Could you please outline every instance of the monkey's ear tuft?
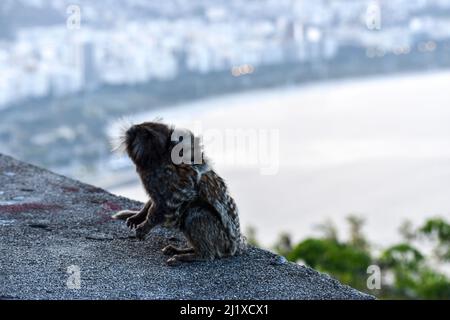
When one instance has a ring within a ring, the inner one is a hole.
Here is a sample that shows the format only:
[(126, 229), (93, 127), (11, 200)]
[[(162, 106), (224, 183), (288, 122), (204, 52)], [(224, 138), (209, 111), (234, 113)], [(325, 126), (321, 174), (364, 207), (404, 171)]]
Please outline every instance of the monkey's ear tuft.
[(126, 141), (125, 137), (121, 137), (123, 136), (119, 137), (111, 138), (109, 142), (110, 143), (110, 147), (112, 152), (120, 153), (125, 153), (126, 149)]
[(126, 134), (127, 130), (133, 126), (133, 125), (132, 121), (128, 118), (122, 117), (117, 120), (117, 121), (114, 126), (113, 132), (109, 141), (111, 147), (111, 151), (113, 152), (124, 153), (126, 150)]

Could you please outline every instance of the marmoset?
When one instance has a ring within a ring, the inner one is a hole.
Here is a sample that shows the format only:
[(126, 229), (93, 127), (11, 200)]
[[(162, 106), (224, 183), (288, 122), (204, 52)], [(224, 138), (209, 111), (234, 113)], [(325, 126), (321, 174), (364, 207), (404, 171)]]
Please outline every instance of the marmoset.
[[(159, 224), (180, 230), (185, 236), (189, 246), (181, 249), (171, 245), (163, 248), (163, 253), (172, 256), (166, 261), (170, 265), (175, 265), (181, 262), (211, 260), (218, 258), (231, 256), (242, 253), (246, 248), (245, 239), (241, 234), (237, 207), (233, 198), (229, 195), (227, 187), (223, 179), (213, 170), (209, 161), (205, 158), (197, 137), (187, 130), (181, 131), (188, 134), (189, 140), (184, 133), (182, 142), (176, 133), (175, 128), (159, 122), (146, 122), (129, 127), (123, 136), (121, 142), (128, 155), (136, 166), (136, 170), (149, 197), (148, 201), (140, 211), (132, 211), (126, 210), (116, 213), (112, 218), (125, 220), (128, 227), (135, 229), (137, 238), (143, 241), (148, 232), (154, 227)], [(178, 161), (174, 161), (174, 156), (183, 156), (183, 152), (189, 160), (200, 155), (200, 161)], [(173, 149), (180, 144), (187, 147), (180, 152)]]

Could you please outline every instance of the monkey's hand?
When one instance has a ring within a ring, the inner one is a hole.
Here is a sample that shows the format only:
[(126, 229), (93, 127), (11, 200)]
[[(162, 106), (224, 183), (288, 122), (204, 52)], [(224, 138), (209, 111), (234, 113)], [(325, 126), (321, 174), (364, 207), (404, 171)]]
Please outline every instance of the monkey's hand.
[(150, 200), (149, 200), (140, 211), (123, 210), (118, 212), (112, 216), (113, 219), (124, 220), (126, 220), (126, 225), (131, 229), (133, 229), (143, 222), (144, 222), (147, 217), (149, 210), (152, 205), (152, 201)]
[(128, 218), (127, 217), (126, 224), (130, 229), (134, 229), (138, 227), (141, 223), (145, 221), (146, 217), (146, 214), (142, 214), (138, 213), (134, 215)]

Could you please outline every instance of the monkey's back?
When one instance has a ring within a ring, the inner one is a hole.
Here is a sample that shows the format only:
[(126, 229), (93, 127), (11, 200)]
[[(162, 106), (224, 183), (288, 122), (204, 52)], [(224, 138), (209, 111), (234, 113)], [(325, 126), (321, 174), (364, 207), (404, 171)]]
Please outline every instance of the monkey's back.
[[(144, 185), (150, 196), (153, 200), (168, 209), (164, 211), (164, 226), (177, 228), (189, 233), (187, 229), (195, 227), (185, 222), (192, 221), (189, 216), (200, 209), (203, 213), (208, 212), (208, 218), (218, 222), (214, 224), (204, 224), (204, 228), (212, 227), (220, 229), (215, 231), (221, 234), (221, 242), (228, 242), (233, 254), (242, 251), (245, 247), (245, 242), (241, 234), (238, 209), (234, 200), (230, 195), (225, 181), (206, 163), (199, 165), (182, 164), (178, 165), (170, 164), (158, 170), (153, 171), (151, 175), (141, 174)], [(204, 230), (195, 225), (197, 232), (203, 232), (206, 240), (207, 234), (213, 230)]]
[(229, 236), (231, 241), (237, 242), (241, 242), (243, 241), (240, 230), (239, 215), (238, 209), (234, 200), (229, 193), (225, 182), (214, 170), (210, 170), (203, 173), (200, 178), (198, 185), (198, 196), (201, 201), (204, 201), (210, 205), (215, 211), (225, 230)]

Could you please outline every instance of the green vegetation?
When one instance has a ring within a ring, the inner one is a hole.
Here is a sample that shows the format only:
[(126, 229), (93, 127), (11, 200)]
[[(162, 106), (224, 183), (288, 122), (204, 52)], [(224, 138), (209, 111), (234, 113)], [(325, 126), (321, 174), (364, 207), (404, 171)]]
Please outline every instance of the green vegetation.
[[(375, 249), (368, 241), (362, 231), (364, 220), (357, 216), (352, 215), (347, 218), (350, 232), (346, 241), (339, 240), (336, 227), (329, 221), (319, 226), (323, 236), (316, 238), (308, 238), (296, 244), (292, 244), (291, 237), (285, 233), (281, 234), (273, 249), (291, 261), (308, 265), (317, 270), (331, 275), (342, 282), (360, 290), (374, 295), (382, 299), (450, 299), (450, 279), (448, 275), (450, 264), (450, 224), (442, 218), (434, 218), (426, 220), (423, 225), (416, 228), (409, 222), (405, 222), (399, 229), (402, 238), (402, 242), (383, 249)], [(379, 288), (368, 289), (369, 277), (374, 274), (368, 266), (376, 265), (381, 272)], [(252, 243), (257, 244), (254, 228), (250, 230)]]

